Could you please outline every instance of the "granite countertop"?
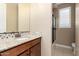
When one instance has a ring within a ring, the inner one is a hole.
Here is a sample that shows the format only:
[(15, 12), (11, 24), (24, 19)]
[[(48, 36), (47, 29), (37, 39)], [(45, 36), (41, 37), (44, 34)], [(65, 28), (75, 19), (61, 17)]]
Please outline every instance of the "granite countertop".
[(37, 33), (33, 33), (31, 34), (27, 37), (21, 37), (13, 39), (3, 40), (0, 39), (0, 52), (2, 52), (3, 51), (11, 48), (21, 44), (35, 39), (41, 37), (41, 34)]

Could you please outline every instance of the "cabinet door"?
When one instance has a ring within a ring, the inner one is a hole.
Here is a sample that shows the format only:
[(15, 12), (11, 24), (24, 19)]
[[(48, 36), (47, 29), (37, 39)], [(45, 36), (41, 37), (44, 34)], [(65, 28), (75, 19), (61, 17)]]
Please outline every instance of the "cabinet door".
[(31, 54), (29, 55), (34, 56), (41, 56), (41, 44), (40, 43), (36, 45), (31, 48)]

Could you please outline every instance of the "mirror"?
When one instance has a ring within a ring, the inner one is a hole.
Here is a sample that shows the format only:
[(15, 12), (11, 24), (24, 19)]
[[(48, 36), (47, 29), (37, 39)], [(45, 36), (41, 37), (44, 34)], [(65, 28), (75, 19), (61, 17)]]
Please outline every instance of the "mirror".
[(29, 31), (30, 29), (30, 4), (25, 4), (21, 3), (23, 4), (18, 4), (18, 31)]
[(25, 31), (30, 31), (30, 26), (29, 28), (30, 24), (30, 4), (25, 3), (27, 4), (22, 3), (24, 4), (11, 3), (7, 3), (7, 4), (2, 3), (1, 5), (0, 3), (0, 16), (1, 14), (0, 19), (1, 17), (0, 22), (0, 33), (7, 32), (12, 32)]

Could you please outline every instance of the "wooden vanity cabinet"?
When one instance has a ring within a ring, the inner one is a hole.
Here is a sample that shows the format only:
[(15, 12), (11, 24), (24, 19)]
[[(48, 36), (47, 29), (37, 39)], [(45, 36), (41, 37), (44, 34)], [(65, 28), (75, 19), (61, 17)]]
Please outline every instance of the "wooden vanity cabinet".
[(38, 44), (37, 44), (30, 49), (31, 50), (31, 54), (29, 55), (34, 56), (40, 56), (41, 54), (41, 46), (39, 42)]
[(0, 52), (0, 55), (3, 56), (41, 56), (41, 37), (39, 38), (37, 38), (28, 42), (21, 44), (17, 46), (4, 51)]

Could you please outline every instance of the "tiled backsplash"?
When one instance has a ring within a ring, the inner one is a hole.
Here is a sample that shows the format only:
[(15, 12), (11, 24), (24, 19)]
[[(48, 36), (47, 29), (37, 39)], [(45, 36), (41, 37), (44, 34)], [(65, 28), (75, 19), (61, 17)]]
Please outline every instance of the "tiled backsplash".
[(11, 33), (13, 32), (9, 33), (1, 33), (0, 35), (0, 39), (13, 39), (17, 37), (24, 37), (29, 33), (25, 32), (19, 32)]
[(15, 36), (13, 33), (8, 33), (10, 34), (6, 33), (8, 34), (3, 33), (5, 34), (0, 34), (0, 39), (10, 39), (8, 38), (12, 39), (16, 37)]

